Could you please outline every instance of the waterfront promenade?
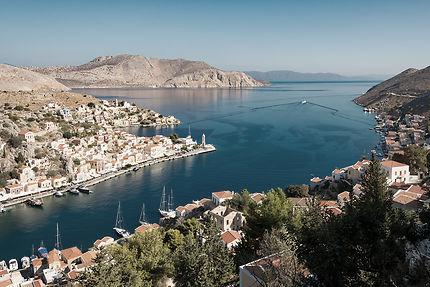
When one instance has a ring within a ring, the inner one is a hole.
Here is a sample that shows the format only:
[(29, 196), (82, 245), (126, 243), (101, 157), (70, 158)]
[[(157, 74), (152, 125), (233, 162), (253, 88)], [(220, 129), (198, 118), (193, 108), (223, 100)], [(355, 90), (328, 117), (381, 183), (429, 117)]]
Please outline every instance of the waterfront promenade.
[[(83, 182), (79, 182), (71, 183), (69, 186), (61, 188), (61, 191), (67, 191), (76, 185), (89, 187), (121, 175), (131, 172), (136, 169), (139, 169), (150, 166), (167, 161), (170, 161), (187, 157), (194, 156), (201, 154), (215, 151), (216, 149), (213, 145), (208, 144), (203, 147), (200, 147), (190, 151), (184, 151), (180, 153), (161, 157), (148, 160), (117, 171), (110, 172), (88, 180)], [(1, 202), (5, 208), (24, 203), (31, 198), (42, 198), (54, 195), (57, 190), (52, 188), (41, 191), (28, 194), (20, 197), (5, 201)]]

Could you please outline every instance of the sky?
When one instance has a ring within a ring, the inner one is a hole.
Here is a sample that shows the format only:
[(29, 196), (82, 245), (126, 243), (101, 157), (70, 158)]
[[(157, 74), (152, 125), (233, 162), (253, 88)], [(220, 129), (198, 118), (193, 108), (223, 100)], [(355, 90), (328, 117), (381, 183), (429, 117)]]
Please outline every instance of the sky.
[(430, 1), (424, 0), (405, 1), (399, 0), (384, 1), (380, 0), (365, 1), (339, 0), (322, 1), (312, 0), (305, 1), (201, 0), (116, 1), (102, 0), (36, 0), (0, 0), (0, 62), (23, 66), (80, 65), (100, 55), (137, 54), (158, 58), (181, 58), (204, 61), (219, 68), (227, 70), (291, 70), (303, 72), (332, 72), (346, 75), (395, 74), (410, 67), (421, 68), (430, 65), (430, 34), (429, 29)]

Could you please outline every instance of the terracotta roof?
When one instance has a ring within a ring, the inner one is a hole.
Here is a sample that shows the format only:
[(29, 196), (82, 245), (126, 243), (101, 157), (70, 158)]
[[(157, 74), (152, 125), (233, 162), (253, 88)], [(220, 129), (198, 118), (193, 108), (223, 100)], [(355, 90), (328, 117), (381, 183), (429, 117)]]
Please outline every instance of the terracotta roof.
[(224, 199), (231, 198), (233, 196), (233, 192), (229, 191), (221, 191), (217, 192), (213, 192), (212, 194), (216, 196), (217, 198)]
[(288, 200), (296, 207), (306, 207), (308, 206), (307, 202), (308, 204), (308, 198), (306, 197), (299, 198), (289, 197)]
[(265, 198), (265, 194), (259, 193), (254, 193), (250, 195), (252, 200), (256, 203), (258, 203), (262, 202)]
[(227, 244), (233, 243), (235, 241), (241, 240), (242, 236), (237, 231), (233, 230), (228, 230), (230, 231), (226, 231), (220, 235), (224, 243)]
[(156, 229), (160, 227), (158, 224), (154, 223), (155, 224), (145, 224), (141, 225), (135, 229), (135, 233), (143, 233), (147, 231)]
[(76, 247), (70, 247), (72, 248), (65, 249), (61, 251), (62, 256), (67, 260), (73, 259), (78, 257), (82, 255), (82, 254), (81, 250)]
[(92, 265), (97, 256), (97, 252), (91, 250), (84, 253), (83, 253), (81, 257), (84, 265), (87, 266)]
[(35, 258), (37, 259), (33, 259), (32, 262), (33, 267), (38, 267), (42, 265), (42, 259), (40, 258)]
[(338, 194), (338, 198), (343, 199), (341, 200), (349, 201), (350, 199), (350, 193), (348, 191), (344, 191), (344, 192)]
[(342, 211), (340, 208), (336, 207), (330, 207), (326, 209), (328, 210), (327, 211), (331, 212), (333, 215), (337, 216), (341, 214), (342, 212)]
[(319, 204), (320, 206), (327, 207), (337, 207), (337, 202), (333, 200), (321, 200)]
[(422, 195), (426, 193), (427, 192), (420, 187), (421, 186), (415, 185), (411, 185), (406, 191), (417, 194)]
[(0, 287), (6, 287), (11, 286), (13, 285), (11, 279), (8, 279), (0, 282)]
[(76, 279), (79, 275), (79, 272), (75, 270), (73, 270), (68, 273), (67, 274), (68, 277), (72, 280)]
[(42, 287), (46, 286), (41, 279), (38, 279), (33, 281), (33, 286), (36, 287)]
[(49, 264), (53, 263), (57, 261), (60, 261), (59, 253), (57, 249), (55, 249), (51, 250), (48, 254), (48, 264)]
[(0, 270), (0, 276), (3, 276), (9, 273), (8, 270)]
[(404, 167), (408, 166), (408, 165), (401, 163), (391, 160), (384, 160), (386, 161), (382, 161), (381, 164), (382, 166), (390, 168), (397, 167)]

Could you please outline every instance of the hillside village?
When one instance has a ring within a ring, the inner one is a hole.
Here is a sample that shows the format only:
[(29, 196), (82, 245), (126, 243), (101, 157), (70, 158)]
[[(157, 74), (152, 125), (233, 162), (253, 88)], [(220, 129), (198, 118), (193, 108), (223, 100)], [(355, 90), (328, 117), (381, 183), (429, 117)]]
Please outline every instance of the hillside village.
[(181, 122), (172, 116), (164, 116), (151, 110), (143, 109), (124, 101), (102, 101), (78, 106), (72, 109), (54, 102), (48, 104), (38, 111), (32, 111), (19, 105), (5, 104), (1, 107), (0, 150), (0, 166), (2, 171), (0, 175), (0, 201), (4, 204), (13, 199), (81, 183), (138, 164), (162, 157), (166, 157), (182, 153), (195, 148), (196, 142), (189, 137), (182, 139), (178, 137), (170, 138), (159, 135), (152, 137), (138, 137), (121, 130), (121, 128), (137, 125), (142, 126), (165, 126), (176, 125)]

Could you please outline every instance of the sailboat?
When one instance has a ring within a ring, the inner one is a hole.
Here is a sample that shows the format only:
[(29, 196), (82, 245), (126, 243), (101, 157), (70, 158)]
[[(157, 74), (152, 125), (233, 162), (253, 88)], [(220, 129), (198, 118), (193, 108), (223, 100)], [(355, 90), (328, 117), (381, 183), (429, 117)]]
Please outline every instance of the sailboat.
[(161, 198), (159, 211), (162, 217), (174, 218), (176, 214), (175, 210), (172, 209), (173, 203), (173, 192), (172, 188), (171, 191), (170, 195), (167, 198), (166, 200), (166, 196), (165, 187), (163, 187), (162, 197)]
[(145, 210), (145, 205), (143, 202), (142, 207), (141, 213), (139, 218), (139, 222), (141, 225), (148, 224), (146, 221)]
[(125, 229), (123, 227), (123, 219), (121, 214), (120, 203), (119, 201), (118, 207), (116, 219), (115, 227), (113, 228), (117, 234), (121, 237), (126, 238), (130, 236), (129, 232)]

